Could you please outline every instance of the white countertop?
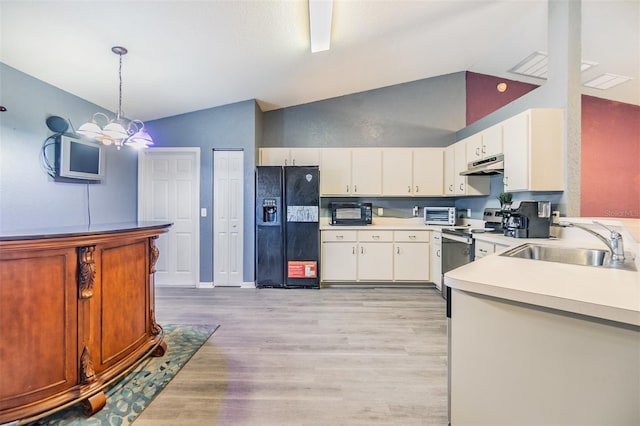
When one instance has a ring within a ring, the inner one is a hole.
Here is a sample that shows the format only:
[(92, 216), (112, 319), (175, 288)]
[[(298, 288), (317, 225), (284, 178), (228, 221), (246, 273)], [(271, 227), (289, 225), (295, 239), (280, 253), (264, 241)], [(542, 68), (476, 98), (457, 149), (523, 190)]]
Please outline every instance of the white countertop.
[[(583, 266), (508, 257), (497, 255), (488, 256), (453, 270), (445, 274), (445, 284), (451, 288), (544, 307), (640, 326), (640, 272), (606, 268)], [(545, 240), (542, 244), (585, 247), (584, 243), (577, 244), (564, 240)], [(530, 239), (518, 239), (516, 246), (535, 241)], [(597, 242), (586, 247), (600, 248)], [(636, 255), (636, 267), (640, 263)]]

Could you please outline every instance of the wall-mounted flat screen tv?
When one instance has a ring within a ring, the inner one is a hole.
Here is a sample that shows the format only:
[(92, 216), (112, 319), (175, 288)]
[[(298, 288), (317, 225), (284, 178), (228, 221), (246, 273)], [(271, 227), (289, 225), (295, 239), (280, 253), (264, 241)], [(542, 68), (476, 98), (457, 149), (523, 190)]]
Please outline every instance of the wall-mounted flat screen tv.
[(66, 135), (61, 135), (58, 146), (57, 159), (58, 165), (57, 172), (60, 177), (75, 179), (98, 181), (104, 178), (105, 174), (105, 157), (104, 146), (94, 142), (71, 137)]

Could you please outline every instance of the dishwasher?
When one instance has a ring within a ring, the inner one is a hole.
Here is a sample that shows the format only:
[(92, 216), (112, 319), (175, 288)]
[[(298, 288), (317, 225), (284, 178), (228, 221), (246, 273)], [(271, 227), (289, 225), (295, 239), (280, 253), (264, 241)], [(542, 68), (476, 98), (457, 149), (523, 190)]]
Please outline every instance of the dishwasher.
[[(468, 227), (453, 227), (442, 229), (442, 248), (441, 252), (442, 256), (442, 276), (447, 272), (471, 262), (474, 260), (474, 240), (472, 234), (472, 229)], [(441, 292), (443, 298), (447, 299), (447, 287), (444, 282), (444, 278), (442, 279)]]

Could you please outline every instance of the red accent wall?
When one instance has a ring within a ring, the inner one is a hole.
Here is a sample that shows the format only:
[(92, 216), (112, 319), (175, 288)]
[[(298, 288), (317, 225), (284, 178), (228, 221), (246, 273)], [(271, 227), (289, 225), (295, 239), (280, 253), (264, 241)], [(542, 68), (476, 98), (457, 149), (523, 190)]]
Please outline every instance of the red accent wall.
[(633, 105), (582, 95), (581, 192), (581, 216), (640, 218), (640, 106)]
[[(622, 103), (589, 96), (582, 96), (581, 161), (581, 216), (640, 218), (640, 106)], [(467, 125), (471, 124), (539, 86), (468, 72), (466, 76), (467, 104)], [(501, 94), (495, 87), (501, 82), (506, 82), (509, 88)]]
[[(540, 86), (535, 85), (471, 72), (466, 72), (466, 79), (467, 106), (466, 117), (466, 124), (469, 125), (504, 106), (534, 89)], [(497, 85), (502, 82), (507, 83), (507, 90), (503, 92), (497, 91)]]

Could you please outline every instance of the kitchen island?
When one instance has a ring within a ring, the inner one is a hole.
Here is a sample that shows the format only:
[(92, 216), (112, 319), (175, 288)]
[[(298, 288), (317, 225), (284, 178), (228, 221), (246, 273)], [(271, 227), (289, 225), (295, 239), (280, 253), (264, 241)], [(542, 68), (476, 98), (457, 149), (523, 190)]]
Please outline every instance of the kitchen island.
[[(452, 288), (449, 299), (450, 321), (449, 327), (450, 417), (451, 425), (520, 425), (563, 424), (640, 425), (640, 274), (636, 271), (576, 265), (507, 257), (494, 254), (449, 272), (445, 276), (445, 284)], [(568, 246), (576, 243), (571, 240), (564, 239), (545, 243)], [(627, 246), (633, 249), (637, 268), (637, 244), (627, 240)], [(584, 248), (584, 241), (576, 245)], [(600, 247), (596, 241), (591, 247)]]
[(148, 355), (162, 356), (166, 348), (161, 327), (155, 321), (153, 279), (154, 267), (159, 255), (155, 242), (160, 234), (166, 232), (171, 224), (155, 222), (132, 222), (117, 224), (31, 230), (0, 234), (0, 423), (35, 419), (80, 401), (87, 415), (97, 412), (106, 402), (104, 388), (127, 372)]

